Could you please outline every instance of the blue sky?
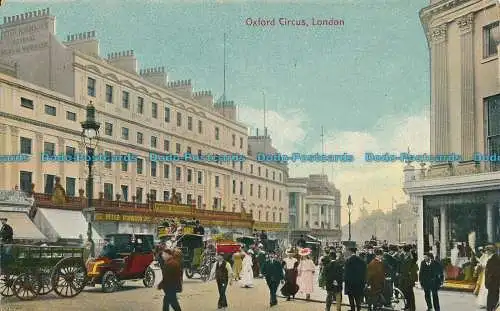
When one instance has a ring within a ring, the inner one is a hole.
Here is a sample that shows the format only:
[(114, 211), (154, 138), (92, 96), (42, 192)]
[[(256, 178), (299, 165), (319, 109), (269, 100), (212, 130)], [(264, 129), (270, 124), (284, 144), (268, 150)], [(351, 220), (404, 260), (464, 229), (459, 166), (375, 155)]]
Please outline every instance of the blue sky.
[[(253, 126), (262, 126), (263, 91), (269, 111), (268, 126), (277, 146), (287, 152), (300, 152), (321, 151), (320, 138), (321, 126), (325, 126), (326, 150), (351, 152), (368, 148), (372, 140), (375, 149), (394, 148), (405, 151), (410, 140), (419, 139), (416, 149), (425, 149), (428, 123), (425, 112), (429, 105), (429, 69), (427, 45), (417, 12), (429, 2), (420, 0), (403, 1), (304, 1), (300, 4), (246, 2), (196, 2), (185, 4), (175, 1), (53, 1), (23, 1), (7, 0), (1, 15), (14, 15), (22, 12), (49, 7), (57, 19), (57, 32), (60, 39), (71, 33), (96, 30), (103, 56), (110, 52), (133, 49), (138, 57), (141, 67), (166, 66), (170, 79), (192, 79), (196, 89), (210, 89), (219, 97), (223, 90), (223, 33), (227, 32), (227, 96), (241, 106), (240, 118)], [(247, 17), (255, 18), (324, 19), (328, 18), (343, 19), (345, 24), (341, 27), (252, 27), (245, 24)], [(352, 193), (360, 182), (352, 174), (368, 175), (363, 165), (353, 167), (328, 167), (328, 172), (341, 189)], [(403, 200), (399, 184), (395, 180), (386, 187)], [(320, 169), (303, 166), (295, 171), (296, 176)], [(371, 195), (360, 192), (358, 196), (367, 196), (371, 201), (380, 200), (376, 194)], [(413, 119), (418, 134), (414, 137), (409, 127)], [(386, 145), (386, 140), (399, 140), (400, 144)], [(400, 126), (404, 127), (406, 138), (402, 139)], [(361, 188), (370, 188), (370, 182), (366, 182)]]

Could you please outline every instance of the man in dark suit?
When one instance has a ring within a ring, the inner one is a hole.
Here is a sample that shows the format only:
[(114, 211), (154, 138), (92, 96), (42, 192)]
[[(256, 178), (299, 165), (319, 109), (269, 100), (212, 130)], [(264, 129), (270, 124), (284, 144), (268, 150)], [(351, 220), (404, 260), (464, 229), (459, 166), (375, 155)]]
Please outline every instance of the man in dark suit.
[(438, 291), (442, 285), (444, 281), (443, 269), (441, 265), (435, 260), (432, 253), (427, 253), (424, 260), (421, 262), (419, 276), (420, 283), (424, 291), (428, 310), (432, 310), (433, 306), (435, 311), (440, 311), (440, 306), (439, 302)]
[(269, 289), (270, 293), (270, 306), (272, 307), (277, 305), (278, 303), (276, 294), (280, 283), (284, 282), (284, 276), (283, 267), (277, 257), (277, 253), (271, 252), (268, 259), (264, 264), (262, 271)]
[(162, 268), (162, 279), (157, 288), (164, 291), (163, 308), (164, 311), (169, 310), (170, 306), (172, 307), (174, 311), (181, 311), (180, 305), (178, 301), (177, 294), (182, 286), (182, 278), (183, 274), (179, 262), (175, 259), (174, 255), (174, 251), (169, 249), (164, 249), (161, 256), (163, 261)]
[(418, 277), (418, 265), (414, 261), (413, 257), (411, 253), (411, 247), (406, 245), (403, 248), (403, 252), (400, 257), (398, 286), (402, 291), (408, 303), (407, 307), (408, 311), (416, 311), (415, 297), (414, 292), (414, 287)]
[(4, 218), (0, 219), (2, 226), (0, 230), (0, 239), (3, 244), (12, 244), (13, 242), (13, 230), (11, 226), (7, 224), (8, 219), (6, 218)]
[(486, 246), (486, 252), (491, 253), (492, 256), (487, 262), (485, 270), (485, 286), (488, 291), (487, 298), (487, 311), (494, 311), (499, 301), (500, 275), (500, 257), (498, 256), (496, 246), (492, 245)]
[(348, 295), (350, 306), (352, 311), (361, 311), (361, 306), (362, 298), (364, 295), (364, 290), (366, 282), (367, 265), (360, 257), (356, 255), (356, 248), (351, 248), (348, 253), (348, 258), (345, 262), (344, 270), (345, 290), (345, 294)]
[(335, 252), (330, 252), (329, 256), (330, 260), (324, 268), (325, 286), (327, 291), (326, 306), (326, 311), (330, 311), (333, 301), (335, 301), (337, 311), (341, 311), (342, 303), (342, 287), (344, 280), (344, 269), (343, 262), (338, 260)]

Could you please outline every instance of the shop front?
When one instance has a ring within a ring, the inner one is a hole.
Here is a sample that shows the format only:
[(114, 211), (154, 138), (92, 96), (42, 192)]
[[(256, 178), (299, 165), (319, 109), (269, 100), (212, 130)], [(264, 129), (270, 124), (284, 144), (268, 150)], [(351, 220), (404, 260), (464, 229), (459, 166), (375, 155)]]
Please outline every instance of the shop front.
[(94, 216), (94, 227), (99, 234), (103, 236), (116, 233), (137, 234), (149, 234), (156, 235), (158, 224), (161, 222), (162, 218), (146, 215), (139, 215), (105, 212), (96, 212)]

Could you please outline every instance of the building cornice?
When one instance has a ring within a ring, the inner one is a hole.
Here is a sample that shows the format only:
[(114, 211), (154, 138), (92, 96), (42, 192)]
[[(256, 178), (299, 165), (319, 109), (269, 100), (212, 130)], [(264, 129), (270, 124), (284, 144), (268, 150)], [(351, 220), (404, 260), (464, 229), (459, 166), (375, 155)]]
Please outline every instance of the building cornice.
[(421, 196), (428, 195), (451, 194), (469, 192), (500, 190), (500, 172), (488, 172), (490, 173), (485, 173), (469, 175), (455, 176), (420, 180), (416, 181), (406, 182), (404, 186), (404, 190), (408, 195)]

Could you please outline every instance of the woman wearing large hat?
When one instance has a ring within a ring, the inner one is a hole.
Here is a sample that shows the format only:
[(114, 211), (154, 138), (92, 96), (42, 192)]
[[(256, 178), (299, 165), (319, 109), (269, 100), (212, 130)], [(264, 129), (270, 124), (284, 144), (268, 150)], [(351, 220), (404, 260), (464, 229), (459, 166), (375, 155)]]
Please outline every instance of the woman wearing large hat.
[(297, 284), (298, 269), (299, 261), (295, 257), (295, 252), (291, 249), (286, 251), (287, 256), (283, 261), (285, 272), (285, 283), (280, 292), (290, 301), (291, 297), (295, 298), (296, 293), (298, 292), (299, 288)]
[(310, 295), (313, 291), (314, 285), (314, 275), (316, 268), (314, 262), (310, 259), (311, 249), (307, 248), (303, 248), (299, 250), (299, 255), (302, 257), (298, 266), (298, 281), (299, 291), (305, 294), (308, 301), (310, 299)]

